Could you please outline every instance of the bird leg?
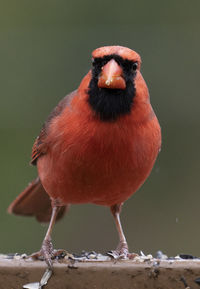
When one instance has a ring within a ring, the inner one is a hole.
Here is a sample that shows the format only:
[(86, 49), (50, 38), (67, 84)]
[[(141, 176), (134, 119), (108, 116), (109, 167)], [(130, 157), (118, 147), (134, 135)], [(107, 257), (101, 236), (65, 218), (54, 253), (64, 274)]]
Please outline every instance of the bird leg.
[(52, 260), (50, 259), (56, 255), (58, 255), (57, 252), (58, 251), (54, 252), (53, 247), (51, 240), (51, 236), (52, 230), (56, 220), (57, 215), (60, 209), (60, 207), (58, 206), (54, 206), (52, 209), (52, 213), (48, 229), (44, 238), (40, 251), (36, 253), (33, 253), (30, 257), (37, 259), (42, 256), (47, 264), (48, 268), (52, 268)]
[(121, 224), (120, 219), (120, 215), (122, 204), (121, 202), (121, 204), (117, 204), (110, 207), (110, 209), (115, 221), (117, 230), (119, 235), (119, 243), (116, 249), (117, 250), (112, 251), (108, 254), (111, 256), (115, 258), (127, 258), (129, 254), (127, 241), (126, 240)]

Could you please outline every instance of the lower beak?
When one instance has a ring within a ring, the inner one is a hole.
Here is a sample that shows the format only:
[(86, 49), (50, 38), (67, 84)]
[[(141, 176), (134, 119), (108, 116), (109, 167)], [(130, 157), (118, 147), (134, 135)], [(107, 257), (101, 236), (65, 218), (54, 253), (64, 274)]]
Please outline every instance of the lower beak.
[(98, 86), (99, 88), (118, 89), (125, 89), (126, 87), (126, 83), (123, 76), (123, 71), (122, 69), (117, 62), (113, 59), (111, 59), (107, 64), (103, 66), (101, 73), (98, 80)]

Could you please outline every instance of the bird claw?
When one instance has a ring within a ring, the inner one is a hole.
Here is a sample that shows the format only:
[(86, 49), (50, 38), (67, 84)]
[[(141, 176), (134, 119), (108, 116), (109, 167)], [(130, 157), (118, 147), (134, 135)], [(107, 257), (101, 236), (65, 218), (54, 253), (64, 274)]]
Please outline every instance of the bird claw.
[(126, 253), (125, 251), (123, 252), (116, 250), (110, 250), (112, 251), (108, 251), (107, 254), (108, 256), (112, 257), (112, 258), (117, 260), (121, 259), (126, 260), (124, 259), (128, 259), (129, 252), (127, 251)]
[(119, 251), (115, 250), (110, 250), (112, 251), (108, 251), (106, 254), (110, 257), (116, 260), (131, 260), (138, 256), (138, 254), (134, 253), (128, 253), (130, 252), (124, 253), (120, 253)]
[(45, 260), (49, 268), (52, 268), (52, 260), (51, 260), (53, 256), (53, 247), (52, 243), (50, 239), (47, 239), (43, 241), (42, 246), (40, 250), (40, 251), (34, 253), (27, 257), (31, 257), (32, 259), (39, 260)]
[(58, 259), (62, 258), (67, 255), (67, 253), (66, 251), (62, 249), (54, 250), (53, 247), (51, 240), (44, 240), (42, 244), (41, 250), (32, 254), (29, 256), (28, 257), (32, 258), (32, 259), (45, 261), (49, 268), (52, 268), (52, 260), (54, 259)]
[(122, 259), (124, 260), (129, 259), (133, 259), (137, 256), (138, 256), (137, 254), (133, 253), (129, 253), (128, 247), (127, 243), (123, 242), (120, 242), (116, 250), (114, 250), (107, 252), (107, 255), (115, 259), (116, 260)]
[(112, 251), (108, 251), (106, 254), (110, 257), (116, 260), (123, 259), (127, 259), (127, 257), (123, 254), (121, 254), (115, 250), (111, 250)]

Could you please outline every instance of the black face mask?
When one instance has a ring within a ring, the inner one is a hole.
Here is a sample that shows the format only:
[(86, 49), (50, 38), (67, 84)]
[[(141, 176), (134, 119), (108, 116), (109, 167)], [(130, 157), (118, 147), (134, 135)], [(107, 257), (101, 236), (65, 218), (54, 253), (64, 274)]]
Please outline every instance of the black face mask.
[[(102, 121), (115, 121), (119, 117), (126, 114), (130, 114), (133, 103), (133, 100), (135, 95), (135, 91), (134, 78), (136, 74), (137, 64), (138, 63), (126, 60), (117, 55), (111, 55), (101, 58), (95, 58), (93, 64), (92, 74), (92, 78), (89, 85), (88, 95), (89, 95), (88, 101), (90, 105), (97, 115)], [(121, 89), (98, 88), (98, 79), (101, 72), (102, 67), (113, 58), (123, 69), (123, 76), (125, 80), (126, 84), (126, 89)]]

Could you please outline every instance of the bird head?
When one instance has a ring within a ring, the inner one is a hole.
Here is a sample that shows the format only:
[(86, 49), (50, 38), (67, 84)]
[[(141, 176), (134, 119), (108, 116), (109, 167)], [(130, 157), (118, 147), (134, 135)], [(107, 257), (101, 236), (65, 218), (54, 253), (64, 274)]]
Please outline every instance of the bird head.
[(120, 46), (106, 46), (94, 50), (92, 54), (92, 75), (90, 80), (88, 93), (89, 97), (88, 100), (91, 107), (103, 121), (113, 121), (123, 115), (130, 113), (135, 95), (135, 79), (141, 65), (141, 60), (139, 55), (134, 51), (128, 48)]
[(140, 68), (141, 62), (140, 56), (134, 51), (128, 48), (119, 46), (108, 46), (102, 47), (97, 49), (93, 51), (92, 56), (93, 66), (98, 74), (98, 88), (117, 89), (122, 89), (122, 90), (126, 89), (126, 81), (134, 76), (138, 68)]

